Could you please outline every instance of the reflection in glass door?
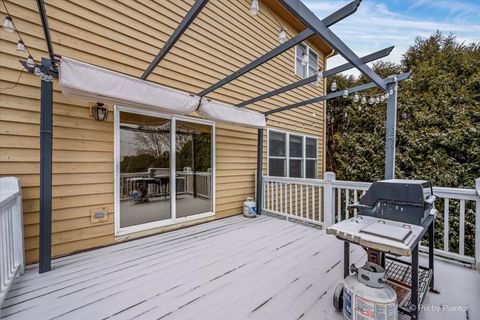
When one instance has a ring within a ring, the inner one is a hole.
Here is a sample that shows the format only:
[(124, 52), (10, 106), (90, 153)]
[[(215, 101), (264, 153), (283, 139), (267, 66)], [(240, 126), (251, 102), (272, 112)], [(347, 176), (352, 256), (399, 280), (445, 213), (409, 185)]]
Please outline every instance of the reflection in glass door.
[(116, 107), (115, 120), (115, 159), (116, 170), (115, 183), (116, 187), (115, 198), (115, 219), (116, 234), (119, 235), (167, 225), (184, 221), (202, 218), (214, 215), (214, 128), (208, 121), (182, 116), (170, 116), (124, 107)]
[(175, 137), (176, 144), (175, 148), (176, 152), (175, 162), (176, 166), (176, 218), (180, 218), (209, 212), (213, 211), (212, 182), (212, 127), (208, 125), (178, 120), (176, 120), (176, 139)]
[(124, 228), (164, 220), (171, 219), (170, 186), (170, 154), (171, 120), (162, 118), (120, 111), (119, 116), (119, 160), (120, 170), (119, 185), (120, 203), (119, 207), (120, 215), (120, 228)]

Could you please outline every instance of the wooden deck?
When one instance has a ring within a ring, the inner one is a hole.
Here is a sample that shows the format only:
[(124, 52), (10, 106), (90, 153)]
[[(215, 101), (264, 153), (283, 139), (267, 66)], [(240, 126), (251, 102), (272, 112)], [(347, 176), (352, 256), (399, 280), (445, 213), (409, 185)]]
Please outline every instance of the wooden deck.
[[(2, 309), (2, 316), (7, 319), (252, 319), (341, 319), (341, 315), (334, 311), (332, 305), (332, 290), (342, 277), (342, 242), (316, 228), (267, 216), (251, 219), (237, 216), (176, 231), (112, 246), (55, 260), (53, 272), (40, 275), (34, 266), (15, 282)], [(449, 264), (448, 274), (437, 273), (442, 286), (447, 286), (453, 270), (464, 272), (468, 276), (461, 281), (467, 288), (462, 287), (471, 297), (471, 306), (477, 308), (476, 313), (470, 313), (470, 320), (478, 316), (478, 306), (474, 306), (475, 301), (480, 301), (480, 276), (477, 272)], [(446, 287), (438, 288), (443, 294), (432, 298), (449, 304), (450, 298)], [(353, 247), (352, 253), (353, 260), (364, 260), (364, 250)], [(445, 314), (458, 316), (465, 320), (465, 312)], [(423, 313), (429, 318), (438, 319), (439, 314)]]

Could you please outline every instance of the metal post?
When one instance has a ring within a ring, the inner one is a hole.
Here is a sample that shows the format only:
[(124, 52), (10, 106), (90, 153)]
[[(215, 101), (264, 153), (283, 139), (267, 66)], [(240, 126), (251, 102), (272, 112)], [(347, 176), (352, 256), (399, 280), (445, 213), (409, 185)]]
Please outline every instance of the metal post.
[(324, 189), (323, 191), (324, 197), (323, 201), (324, 205), (323, 215), (324, 213), (324, 227), (329, 227), (333, 225), (335, 220), (334, 199), (334, 191), (332, 185), (332, 181), (334, 181), (336, 177), (334, 172), (324, 172)]
[[(52, 120), (53, 86), (51, 81), (48, 82), (41, 80), (41, 103), (40, 126), (40, 221), (39, 244), (39, 273), (47, 272), (51, 270), (51, 232), (52, 210)], [(46, 70), (50, 69), (52, 61), (49, 59), (42, 58), (41, 63)]]
[(350, 246), (349, 242), (345, 241), (344, 242), (344, 278), (348, 277), (350, 274)]
[(412, 273), (411, 280), (412, 278), (411, 291), (411, 298), (410, 313), (411, 319), (418, 319), (418, 309), (419, 305), (418, 288), (419, 288), (418, 283), (419, 261), (419, 243), (417, 243), (412, 251), (412, 263), (411, 265), (412, 269)]
[(431, 270), (432, 274), (430, 284), (429, 286), (431, 291), (434, 291), (434, 280), (435, 276), (434, 267), (434, 232), (435, 218), (430, 225), (428, 231), (429, 252), (429, 269)]
[(387, 107), (386, 130), (385, 153), (385, 179), (393, 179), (395, 176), (395, 159), (396, 137), (396, 129), (397, 107), (397, 90), (394, 89), (392, 93), (387, 100)]
[(256, 204), (257, 214), (262, 214), (262, 210), (263, 182), (263, 178), (262, 180), (263, 174), (263, 129), (261, 128), (259, 129), (258, 130), (258, 135), (257, 158), (257, 170), (256, 174), (257, 174), (256, 180), (257, 184), (256, 191)]

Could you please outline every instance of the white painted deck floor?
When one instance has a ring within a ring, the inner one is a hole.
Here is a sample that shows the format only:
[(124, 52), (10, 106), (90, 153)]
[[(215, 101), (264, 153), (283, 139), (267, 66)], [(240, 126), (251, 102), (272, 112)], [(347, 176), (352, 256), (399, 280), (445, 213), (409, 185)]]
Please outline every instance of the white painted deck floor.
[[(342, 319), (341, 314), (335, 312), (332, 306), (332, 291), (342, 277), (343, 243), (320, 229), (267, 216), (251, 219), (237, 216), (220, 220), (54, 260), (52, 272), (39, 275), (36, 267), (31, 268), (15, 282), (2, 308), (2, 316), (6, 319), (88, 319), (303, 319)], [(469, 319), (480, 319), (479, 307), (480, 295), (480, 274), (475, 271), (437, 261), (437, 288), (442, 294), (428, 293), (426, 303), (470, 304)], [(422, 319), (466, 319), (466, 311), (448, 312), (422, 312)], [(364, 259), (364, 250), (354, 246), (351, 261)]]

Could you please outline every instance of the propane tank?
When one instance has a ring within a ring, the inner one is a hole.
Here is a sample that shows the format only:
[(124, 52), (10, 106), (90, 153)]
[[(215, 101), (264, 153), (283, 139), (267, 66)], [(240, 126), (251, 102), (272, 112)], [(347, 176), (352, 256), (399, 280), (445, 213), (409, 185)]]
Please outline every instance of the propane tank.
[(257, 216), (256, 205), (252, 197), (247, 197), (246, 201), (243, 204), (243, 215), (246, 217), (253, 218)]
[[(396, 293), (391, 287), (386, 284), (385, 273), (385, 269), (377, 264), (368, 261), (363, 267), (357, 269), (353, 264), (351, 270), (353, 274), (344, 279), (343, 288), (343, 314), (345, 319), (352, 320), (373, 320), (377, 319), (388, 320), (398, 320), (398, 306)], [(334, 296), (334, 306), (336, 301)]]

